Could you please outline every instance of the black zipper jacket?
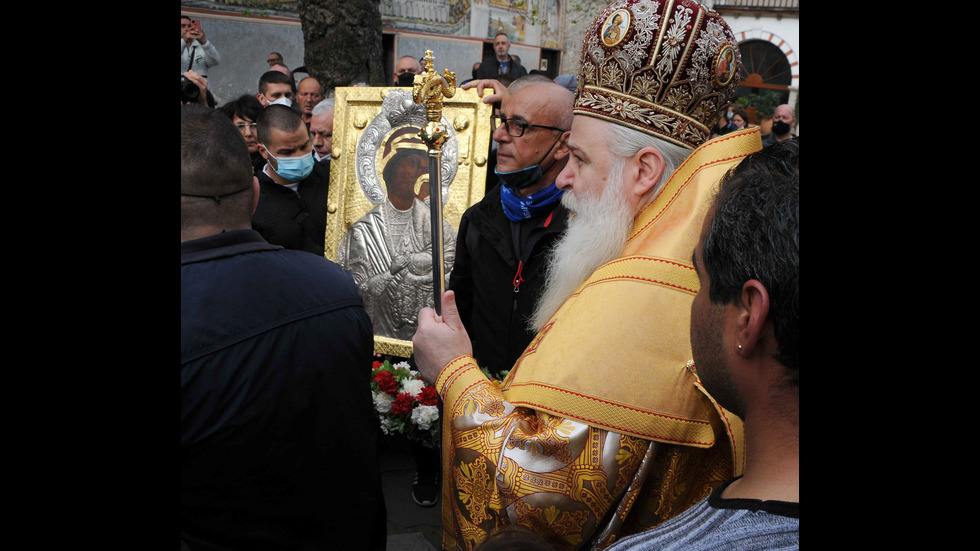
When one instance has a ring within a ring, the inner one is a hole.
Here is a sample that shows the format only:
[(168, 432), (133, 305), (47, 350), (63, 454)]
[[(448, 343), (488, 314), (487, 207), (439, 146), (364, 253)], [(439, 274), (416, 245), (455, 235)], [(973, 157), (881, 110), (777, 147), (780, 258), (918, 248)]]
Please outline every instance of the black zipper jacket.
[[(511, 222), (504, 213), (500, 198), (499, 183), (478, 203), (467, 209), (461, 220), (457, 238), (456, 256), (448, 287), (455, 292), (460, 314), (473, 345), (474, 354), (480, 366), (486, 368), (495, 376), (511, 367), (536, 334), (527, 324), (545, 282), (545, 265), (547, 252), (560, 237), (567, 225), (568, 210), (559, 203), (550, 213), (519, 223)], [(524, 236), (517, 247), (517, 233)]]

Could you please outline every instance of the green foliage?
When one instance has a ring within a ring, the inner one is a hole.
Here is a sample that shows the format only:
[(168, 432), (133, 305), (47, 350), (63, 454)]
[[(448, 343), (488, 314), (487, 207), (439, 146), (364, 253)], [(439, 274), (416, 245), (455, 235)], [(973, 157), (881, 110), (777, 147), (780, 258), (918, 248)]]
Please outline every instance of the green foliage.
[(744, 98), (739, 98), (735, 101), (745, 107), (755, 107), (757, 115), (761, 119), (767, 119), (772, 117), (775, 109), (780, 103), (780, 96), (777, 92), (771, 91), (766, 91), (761, 94), (750, 94)]

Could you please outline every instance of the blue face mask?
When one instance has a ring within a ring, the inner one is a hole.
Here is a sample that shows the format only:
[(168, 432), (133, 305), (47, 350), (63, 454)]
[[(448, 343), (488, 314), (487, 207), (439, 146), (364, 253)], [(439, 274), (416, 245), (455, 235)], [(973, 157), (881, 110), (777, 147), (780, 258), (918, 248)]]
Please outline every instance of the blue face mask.
[(540, 165), (536, 164), (526, 168), (510, 172), (499, 172), (495, 166), (494, 171), (505, 188), (516, 189), (523, 189), (531, 186), (535, 184), (542, 178), (543, 174)]
[(552, 210), (565, 192), (553, 184), (526, 197), (519, 197), (509, 187), (501, 186), (501, 202), (505, 215), (513, 222), (530, 219)]
[(280, 158), (273, 156), (266, 146), (266, 150), (270, 158), (276, 159), (277, 165), (275, 171), (277, 174), (288, 181), (295, 183), (304, 179), (310, 175), (313, 169), (315, 161), (311, 152), (299, 157)]
[[(538, 183), (543, 176), (543, 172), (539, 162), (526, 168), (510, 172), (500, 172), (495, 166), (494, 171), (497, 176), (504, 187), (508, 187), (514, 190), (520, 190), (529, 187)], [(544, 155), (541, 160), (543, 161), (550, 153), (560, 140), (560, 137)]]

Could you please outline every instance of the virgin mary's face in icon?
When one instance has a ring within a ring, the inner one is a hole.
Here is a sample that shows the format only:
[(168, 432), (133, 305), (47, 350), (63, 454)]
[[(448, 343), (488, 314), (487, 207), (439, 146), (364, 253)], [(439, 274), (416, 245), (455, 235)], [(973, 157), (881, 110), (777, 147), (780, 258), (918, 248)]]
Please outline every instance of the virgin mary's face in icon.
[(422, 200), (428, 195), (426, 186), (420, 186), (420, 178), (428, 175), (428, 161), (427, 148), (418, 135), (420, 129), (413, 126), (403, 126), (392, 131), (385, 141), (379, 155), (379, 171), (387, 192), (389, 202), (398, 210), (407, 210), (411, 208), (415, 198)]
[[(394, 206), (400, 210), (406, 210), (410, 208), (416, 196), (415, 185), (420, 176), (428, 175), (428, 166), (426, 154), (423, 150), (409, 149), (399, 152), (387, 165), (383, 175), (389, 199)], [(424, 195), (420, 193), (418, 198), (423, 199)], [(422, 186), (423, 191), (426, 186)]]

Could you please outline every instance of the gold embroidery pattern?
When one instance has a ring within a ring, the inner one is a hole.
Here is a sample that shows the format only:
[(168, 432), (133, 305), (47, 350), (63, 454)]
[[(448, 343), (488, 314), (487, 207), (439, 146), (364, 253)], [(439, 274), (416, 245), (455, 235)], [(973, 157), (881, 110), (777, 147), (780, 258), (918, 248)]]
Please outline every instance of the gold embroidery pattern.
[(663, 100), (662, 103), (668, 107), (680, 111), (691, 101), (692, 96), (686, 87), (677, 87), (668, 91)]
[(588, 90), (584, 92), (577, 102), (579, 106), (591, 108), (597, 111), (614, 114), (621, 119), (625, 119), (638, 125), (656, 127), (666, 132), (673, 133), (679, 122), (671, 116), (659, 113), (653, 108), (642, 106), (622, 97), (614, 97), (610, 94), (606, 95), (594, 94)]
[(588, 512), (584, 510), (575, 511), (561, 510), (552, 505), (544, 509), (534, 507), (523, 501), (517, 501), (514, 506), (519, 519), (518, 524), (526, 526), (538, 534), (553, 534), (549, 539), (561, 539), (563, 543), (574, 547), (582, 542), (582, 530), (589, 518)]
[(596, 518), (601, 518), (612, 504), (613, 498), (608, 489), (605, 474), (601, 469), (594, 466), (587, 466), (572, 469), (573, 476), (571, 497), (576, 501), (583, 503), (590, 509)]
[(660, 88), (660, 84), (650, 73), (642, 73), (634, 77), (632, 89), (633, 93), (642, 98), (648, 101), (653, 102)]
[(608, 64), (603, 66), (602, 73), (601, 84), (610, 88), (621, 89), (623, 86), (625, 78), (625, 74), (615, 61), (612, 61)]
[[(617, 456), (618, 447), (603, 455), (603, 444), (617, 446), (619, 438), (609, 438), (607, 432), (558, 417), (541, 414), (522, 408), (516, 408), (506, 417), (470, 429), (453, 431), (453, 447), (448, 452), (454, 486), (450, 502), (452, 526), (447, 526), (444, 542), (448, 548), (471, 549), (483, 541), (494, 527), (512, 522), (504, 512), (506, 506), (516, 522), (544, 530), (543, 534), (552, 534), (560, 549), (573, 549), (592, 534), (599, 519), (605, 515), (621, 491), (610, 493), (606, 472), (615, 473), (613, 480), (620, 480), (621, 464), (603, 465), (604, 457)], [(525, 450), (519, 446), (523, 442), (537, 442), (540, 459), (565, 465), (554, 470), (541, 470), (539, 465), (531, 463), (527, 469), (503, 453), (507, 450)], [(629, 439), (634, 450), (618, 454), (626, 469), (635, 466), (635, 439)], [(581, 452), (572, 458), (572, 450), (580, 448)], [(457, 417), (452, 424), (457, 427), (462, 420)], [(623, 479), (628, 480), (634, 473), (629, 471)], [(569, 435), (573, 435), (578, 443), (575, 447)], [(456, 404), (468, 402), (465, 397)], [(515, 424), (523, 427), (512, 431)]]
[(658, 444), (664, 451), (657, 454), (652, 474), (636, 494), (624, 495), (639, 467), (649, 441), (609, 432), (561, 417), (507, 404), (500, 392), (488, 382), (460, 379), (459, 388), (447, 390), (446, 427), (452, 427), (443, 453), (447, 485), (444, 503), (444, 548), (473, 550), (497, 527), (514, 523), (530, 527), (551, 538), (557, 549), (573, 551), (593, 537), (602, 519), (625, 497), (632, 506), (619, 535), (627, 535), (627, 528), (643, 525), (652, 526), (686, 508), (727, 477), (726, 466), (711, 470), (706, 466), (717, 463), (729, 466), (724, 457), (698, 449)]
[(566, 469), (550, 472), (539, 472), (523, 468), (518, 466), (516, 470), (515, 484), (512, 492), (508, 492), (508, 496), (512, 499), (518, 499), (542, 492), (547, 492), (568, 495), (571, 490)]
[(624, 523), (621, 536), (648, 530), (685, 510), (707, 496), (716, 487), (731, 476), (732, 470), (731, 456), (724, 451), (724, 446), (714, 446), (708, 449), (702, 449), (661, 444), (655, 455), (656, 460), (631, 512)]
[(649, 441), (644, 440), (628, 436), (621, 435), (621, 448), (616, 456), (616, 460), (619, 467), (619, 476), (616, 482), (616, 489), (625, 488), (631, 482), (633, 473), (638, 469), (649, 444)]
[(494, 492), (493, 480), (488, 472), (486, 458), (481, 456), (471, 463), (462, 463), (453, 472), (457, 490), (457, 498), (464, 506), (472, 523), (477, 524), (490, 518), (486, 505), (490, 502)]
[(670, 492), (664, 492), (658, 508), (655, 512), (658, 516), (666, 517), (673, 508), (678, 497), (687, 491), (687, 487), (688, 481), (683, 477), (679, 476), (680, 471), (679, 464), (680, 458), (678, 453), (671, 453), (669, 460), (669, 465), (663, 472), (663, 478), (672, 482)]
[(571, 461), (571, 454), (569, 446), (569, 436), (574, 430), (573, 423), (557, 417), (540, 414), (537, 418), (530, 418), (527, 423), (516, 429), (506, 444), (509, 449), (521, 449), (533, 455), (551, 457), (564, 463)]
[(488, 421), (484, 428), (488, 430), (472, 430), (462, 431), (456, 434), (454, 438), (454, 445), (462, 449), (472, 450), (484, 456), (490, 456), (495, 448), (499, 448), (501, 439), (493, 428), (502, 426), (506, 422), (502, 420)]
[(585, 79), (582, 81), (596, 82), (596, 65), (588, 65), (583, 67)]
[(499, 394), (488, 385), (480, 385), (480, 387), (474, 389), (474, 392), (470, 393), (467, 401), (462, 410), (462, 414), (468, 416), (474, 415), (480, 413), (495, 417), (499, 417), (505, 415), (505, 409), (504, 404), (499, 398)]

